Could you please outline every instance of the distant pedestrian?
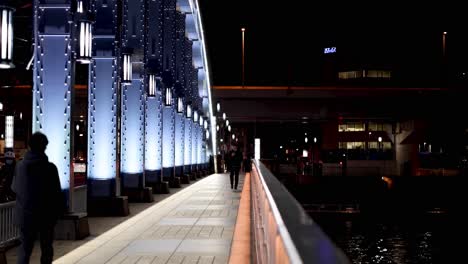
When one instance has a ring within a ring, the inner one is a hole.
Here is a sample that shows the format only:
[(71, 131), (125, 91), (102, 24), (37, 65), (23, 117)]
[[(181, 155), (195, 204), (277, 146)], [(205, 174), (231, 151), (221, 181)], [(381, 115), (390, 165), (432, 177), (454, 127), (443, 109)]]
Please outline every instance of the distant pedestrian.
[(246, 173), (250, 173), (251, 171), (252, 162), (251, 164), (251, 158), (249, 154), (247, 154), (244, 159), (243, 162), (244, 172)]
[(5, 152), (4, 157), (5, 163), (0, 169), (0, 202), (6, 202), (15, 200), (15, 194), (11, 191), (11, 186), (16, 165), (15, 154), (12, 150), (9, 150)]
[(230, 172), (230, 179), (231, 189), (237, 190), (239, 178), (239, 173), (241, 166), (242, 160), (242, 156), (241, 152), (237, 149), (237, 146), (232, 146), (232, 148), (228, 155), (228, 168)]
[(31, 137), (29, 144), (30, 149), (25, 155), (23, 160), (19, 162), (16, 168), (12, 186), (12, 190), (16, 193), (16, 222), (20, 230), (20, 238), (21, 244), (18, 249), (18, 264), (28, 264), (37, 235), (39, 235), (41, 250), (41, 263), (52, 263), (53, 257), (53, 243), (54, 229), (56, 222), (61, 214), (65, 212), (65, 201), (61, 189), (57, 167), (54, 164), (49, 162), (45, 150), (48, 143), (47, 137), (39, 132), (35, 132)]

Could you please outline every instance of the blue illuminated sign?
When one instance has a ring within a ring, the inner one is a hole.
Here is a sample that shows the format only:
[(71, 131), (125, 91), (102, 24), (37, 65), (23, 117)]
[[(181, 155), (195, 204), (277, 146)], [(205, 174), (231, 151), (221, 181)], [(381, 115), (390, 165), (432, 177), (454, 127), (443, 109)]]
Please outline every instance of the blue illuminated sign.
[(324, 54), (335, 53), (336, 53), (336, 47), (328, 47), (324, 49)]

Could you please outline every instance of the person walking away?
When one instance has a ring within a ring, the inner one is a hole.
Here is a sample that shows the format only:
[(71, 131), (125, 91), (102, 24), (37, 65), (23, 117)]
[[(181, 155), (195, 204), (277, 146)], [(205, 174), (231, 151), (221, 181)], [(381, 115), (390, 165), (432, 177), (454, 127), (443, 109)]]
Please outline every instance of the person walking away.
[(11, 187), (12, 182), (16, 164), (15, 155), (15, 153), (11, 150), (9, 150), (5, 152), (4, 156), (5, 164), (1, 167), (0, 172), (0, 184), (1, 188), (0, 195), (0, 200), (3, 202), (7, 202), (15, 200), (15, 194), (12, 192)]
[(242, 156), (240, 152), (237, 148), (237, 146), (233, 146), (230, 152), (229, 153), (229, 163), (230, 179), (231, 189), (237, 190), (239, 178), (239, 173), (241, 165), (242, 160)]
[(23, 160), (19, 162), (16, 168), (12, 186), (12, 190), (16, 193), (16, 223), (20, 230), (20, 238), (21, 244), (18, 248), (18, 264), (28, 264), (37, 235), (39, 234), (40, 245), (41, 249), (41, 263), (52, 263), (53, 257), (53, 242), (54, 228), (58, 219), (65, 211), (65, 200), (61, 190), (58, 171), (55, 165), (49, 162), (45, 152), (48, 141), (46, 136), (40, 132), (36, 132), (31, 137), (29, 143), (30, 150), (25, 155)]
[(245, 159), (243, 161), (244, 172), (246, 173), (250, 173), (251, 171), (251, 166), (252, 166), (251, 162), (251, 158), (249, 154), (248, 153), (245, 157)]

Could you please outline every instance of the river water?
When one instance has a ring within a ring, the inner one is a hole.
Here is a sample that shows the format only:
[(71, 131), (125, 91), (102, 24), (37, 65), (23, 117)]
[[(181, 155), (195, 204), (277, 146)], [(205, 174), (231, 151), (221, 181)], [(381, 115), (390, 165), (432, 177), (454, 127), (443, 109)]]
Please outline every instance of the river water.
[(460, 257), (462, 250), (457, 248), (466, 245), (464, 239), (466, 238), (465, 231), (456, 223), (456, 219), (443, 215), (438, 215), (386, 217), (364, 216), (358, 214), (349, 216), (337, 215), (311, 214), (312, 217), (332, 239), (346, 254), (353, 263), (460, 263), (468, 263), (466, 259)]

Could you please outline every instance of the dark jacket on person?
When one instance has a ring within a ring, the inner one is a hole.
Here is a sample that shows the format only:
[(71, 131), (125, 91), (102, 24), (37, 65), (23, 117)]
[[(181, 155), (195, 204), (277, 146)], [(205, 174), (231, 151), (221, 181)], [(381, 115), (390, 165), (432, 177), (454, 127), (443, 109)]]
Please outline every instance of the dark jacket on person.
[(228, 155), (228, 169), (231, 170), (239, 170), (241, 166), (242, 160), (242, 154), (238, 151), (231, 150)]
[(251, 168), (252, 164), (251, 159), (248, 157), (246, 157), (243, 161), (244, 172), (251, 172)]
[(64, 214), (65, 204), (64, 196), (61, 190), (60, 182), (57, 168), (54, 164), (49, 162), (47, 156), (43, 153), (28, 151), (25, 155), (23, 160), (18, 163), (16, 167), (15, 174), (12, 185), (12, 189), (16, 194), (16, 221), (18, 226), (21, 227), (36, 225), (44, 226), (49, 225), (54, 225), (60, 215)]
[(16, 161), (12, 160), (10, 164), (6, 163), (0, 169), (0, 202), (4, 202), (11, 201), (15, 199), (15, 195), (14, 194), (11, 190), (11, 186), (15, 169), (16, 165)]

